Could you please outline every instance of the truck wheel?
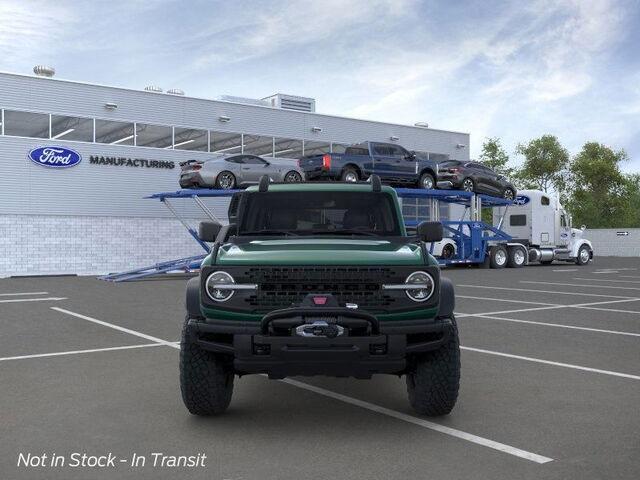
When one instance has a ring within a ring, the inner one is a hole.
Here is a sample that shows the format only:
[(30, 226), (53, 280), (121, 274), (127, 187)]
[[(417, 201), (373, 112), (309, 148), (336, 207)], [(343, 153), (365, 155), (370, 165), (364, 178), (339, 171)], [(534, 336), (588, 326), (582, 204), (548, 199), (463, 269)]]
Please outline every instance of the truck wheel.
[(590, 250), (587, 245), (582, 245), (578, 251), (578, 253), (576, 259), (576, 264), (579, 265), (584, 265), (588, 264), (591, 258), (590, 251)]
[(508, 255), (507, 251), (505, 247), (501, 245), (495, 245), (490, 248), (489, 257), (490, 255), (490, 267), (496, 269), (504, 268), (506, 266), (508, 259)]
[(223, 413), (230, 404), (233, 390), (234, 375), (230, 368), (216, 355), (199, 347), (191, 338), (187, 317), (184, 324), (182, 334), (179, 365), (180, 371), (180, 382), (183, 401), (190, 413), (194, 415), (211, 415)]
[(407, 390), (410, 404), (418, 413), (430, 416), (438, 416), (450, 413), (455, 405), (458, 395), (460, 376), (460, 352), (457, 326), (453, 315), (451, 319), (453, 324), (448, 342), (435, 351), (426, 353), (417, 357), (413, 366), (406, 376)]
[(346, 167), (342, 172), (341, 179), (343, 182), (347, 182), (354, 183), (358, 181), (359, 177), (358, 173), (354, 168), (350, 167)]
[(435, 180), (432, 174), (428, 173), (423, 173), (420, 178), (419, 182), (419, 186), (421, 189), (425, 189), (429, 190), (435, 188)]
[(526, 254), (524, 249), (520, 247), (508, 247), (508, 254), (507, 267), (512, 268), (519, 268), (524, 266), (526, 262)]

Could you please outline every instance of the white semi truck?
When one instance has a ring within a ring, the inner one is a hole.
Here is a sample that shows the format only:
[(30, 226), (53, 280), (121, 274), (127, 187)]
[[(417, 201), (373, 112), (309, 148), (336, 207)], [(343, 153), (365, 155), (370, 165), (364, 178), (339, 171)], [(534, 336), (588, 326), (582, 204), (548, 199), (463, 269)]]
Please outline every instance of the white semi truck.
[(512, 237), (509, 246), (521, 245), (527, 250), (527, 259), (529, 263), (538, 262), (542, 264), (549, 264), (554, 261), (574, 262), (579, 265), (585, 265), (593, 259), (593, 248), (591, 242), (583, 237), (585, 225), (579, 229), (573, 228), (571, 216), (565, 211), (558, 198), (538, 190), (525, 190), (519, 191), (513, 205), (503, 208), (495, 208), (493, 212), (494, 225)]

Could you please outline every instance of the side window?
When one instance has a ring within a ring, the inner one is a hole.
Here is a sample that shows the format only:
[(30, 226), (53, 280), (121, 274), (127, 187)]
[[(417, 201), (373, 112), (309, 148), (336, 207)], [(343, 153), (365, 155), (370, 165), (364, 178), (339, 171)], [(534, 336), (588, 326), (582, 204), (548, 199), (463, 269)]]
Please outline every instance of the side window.
[(565, 215), (563, 215), (565, 214), (561, 215), (560, 220), (561, 227), (567, 227), (567, 223)]
[(524, 214), (520, 214), (518, 215), (511, 215), (510, 218), (510, 226), (526, 226), (526, 215)]
[(409, 153), (402, 148), (403, 147), (391, 145), (388, 147), (391, 156), (403, 158)]
[(246, 162), (243, 161), (244, 157), (240, 156), (233, 156), (235, 157), (230, 157), (225, 159), (227, 162), (241, 164)]
[(376, 144), (373, 147), (373, 149), (375, 154), (381, 156), (386, 156), (390, 155), (390, 152), (388, 147), (384, 145), (380, 145)]
[(550, 205), (550, 201), (549, 197), (543, 196), (541, 198), (541, 205), (546, 206)]
[(267, 162), (260, 158), (255, 156), (245, 156), (243, 159), (245, 164), (260, 165), (265, 165)]

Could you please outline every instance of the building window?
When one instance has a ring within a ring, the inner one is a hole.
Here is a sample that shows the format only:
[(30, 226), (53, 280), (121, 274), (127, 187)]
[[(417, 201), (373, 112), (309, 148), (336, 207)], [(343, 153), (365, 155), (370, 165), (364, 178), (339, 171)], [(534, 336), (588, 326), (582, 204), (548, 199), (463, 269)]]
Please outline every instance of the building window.
[(331, 149), (331, 144), (328, 142), (321, 142), (308, 140), (304, 140), (304, 156), (317, 155), (321, 155), (325, 153), (330, 153)]
[(134, 145), (134, 124), (132, 123), (97, 119), (95, 122), (95, 141), (98, 143), (128, 145)]
[(173, 132), (171, 127), (150, 124), (136, 123), (136, 145), (139, 146), (161, 148), (171, 147), (173, 139)]
[(5, 135), (39, 138), (49, 138), (49, 114), (43, 114), (8, 110), (4, 110), (4, 131)]
[(350, 146), (348, 144), (338, 143), (332, 143), (331, 146), (331, 153), (341, 154), (345, 154), (346, 148)]
[(243, 137), (244, 147), (243, 152), (246, 154), (265, 156), (272, 157), (273, 155), (273, 137), (268, 137), (244, 134)]
[(187, 128), (175, 127), (174, 132), (174, 142), (173, 149), (186, 150), (199, 151), (208, 152), (208, 132), (205, 130), (189, 129)]
[(275, 138), (274, 141), (275, 146), (274, 153), (274, 157), (291, 158), (300, 158), (303, 153), (303, 148), (302, 141), (300, 140), (281, 138)]
[(541, 198), (541, 205), (546, 206), (550, 205), (550, 201), (549, 197), (543, 196)]
[(58, 139), (74, 141), (93, 142), (93, 119), (56, 115), (51, 115), (51, 139)]
[(238, 153), (242, 153), (242, 135), (235, 133), (213, 132), (210, 132), (210, 140), (211, 144), (210, 149), (211, 153), (231, 154)]

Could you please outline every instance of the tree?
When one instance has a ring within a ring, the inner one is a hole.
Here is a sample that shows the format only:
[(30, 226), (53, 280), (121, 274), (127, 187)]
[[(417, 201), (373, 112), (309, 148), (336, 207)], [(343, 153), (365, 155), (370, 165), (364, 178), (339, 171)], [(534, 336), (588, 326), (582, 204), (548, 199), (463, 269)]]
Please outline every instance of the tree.
[(480, 162), (502, 175), (509, 177), (513, 177), (514, 169), (508, 165), (509, 161), (509, 156), (504, 149), (499, 138), (497, 137), (487, 137), (482, 146), (482, 152), (479, 157)]
[(544, 135), (539, 138), (532, 140), (525, 144), (519, 144), (516, 149), (516, 153), (523, 155), (525, 159), (523, 164), (517, 173), (517, 178), (520, 184), (526, 188), (535, 188), (547, 192), (552, 189), (561, 194), (566, 186), (567, 169), (569, 162), (569, 154), (554, 135)]
[(637, 206), (640, 199), (640, 179), (636, 176), (625, 176), (620, 169), (620, 163), (627, 160), (627, 155), (624, 150), (615, 151), (605, 145), (594, 142), (586, 142), (579, 154), (575, 156), (570, 165), (570, 194), (567, 208), (572, 212), (576, 225), (585, 224), (593, 228), (621, 227), (638, 226), (638, 219)]

